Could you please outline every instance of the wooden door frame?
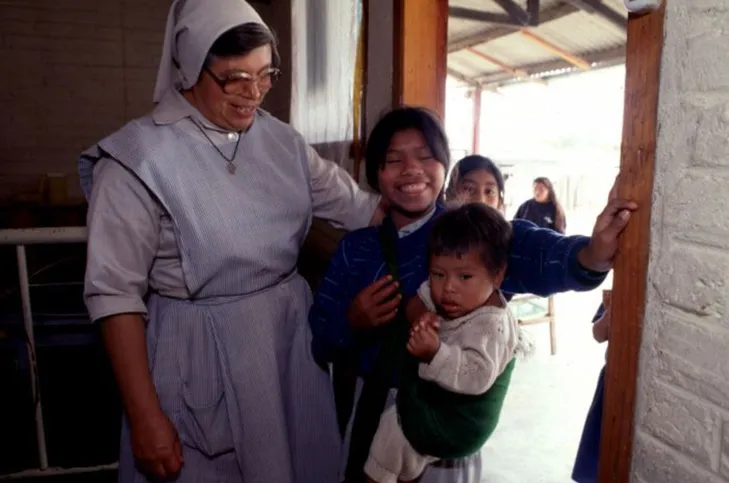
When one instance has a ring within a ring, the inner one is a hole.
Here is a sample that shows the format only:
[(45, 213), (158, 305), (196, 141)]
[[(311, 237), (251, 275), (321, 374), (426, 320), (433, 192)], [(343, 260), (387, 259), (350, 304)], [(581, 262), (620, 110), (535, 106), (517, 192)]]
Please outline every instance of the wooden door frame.
[(664, 29), (665, 2), (660, 9), (645, 15), (629, 17), (627, 31), (624, 115), (621, 151), (620, 176), (617, 188), (619, 197), (636, 201), (640, 209), (635, 212), (619, 243), (619, 255), (615, 261), (611, 309), (611, 329), (607, 363), (600, 454), (599, 483), (622, 483), (630, 481), (639, 359), (644, 317), (651, 231), (650, 222), (658, 125), (657, 117)]
[(445, 89), (447, 70), (447, 44), (448, 0), (393, 0), (394, 13), (393, 18), (394, 29), (393, 82), (393, 107), (405, 104), (429, 108), (435, 112), (444, 120), (445, 110)]
[[(609, 352), (607, 364), (599, 479), (600, 483), (623, 483), (630, 480), (639, 353), (642, 335), (649, 251), (651, 202), (654, 173), (659, 81), (663, 39), (665, 3), (659, 10), (641, 16), (631, 15), (628, 20), (626, 54), (625, 105), (618, 190), (619, 196), (636, 201), (640, 208), (633, 216), (619, 243), (620, 253), (616, 260), (613, 273), (612, 318)], [(393, 106), (405, 103), (427, 107), (445, 116), (445, 84), (447, 64), (447, 0), (394, 0), (394, 35)]]

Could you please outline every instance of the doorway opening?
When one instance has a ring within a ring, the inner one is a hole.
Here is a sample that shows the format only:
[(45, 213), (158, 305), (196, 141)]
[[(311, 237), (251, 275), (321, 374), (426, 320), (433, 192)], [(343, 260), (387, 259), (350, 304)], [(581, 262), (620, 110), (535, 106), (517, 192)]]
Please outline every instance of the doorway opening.
[[(492, 159), (506, 175), (505, 215), (512, 220), (522, 204), (532, 199), (535, 178), (548, 177), (565, 214), (567, 234), (590, 234), (596, 217), (603, 208), (620, 165), (624, 101), (627, 13), (619, 0), (599, 2), (575, 1), (500, 1), (475, 3), (464, 0), (450, 0), (445, 121), (455, 161), (468, 154), (479, 154)], [(530, 481), (553, 483), (570, 481), (583, 427), (605, 359), (605, 346), (597, 343), (592, 336), (592, 321), (602, 301), (602, 290), (558, 295), (550, 299), (528, 297), (513, 301), (512, 308), (537, 342), (537, 356), (519, 365), (505, 404), (500, 426), (484, 448), (484, 480), (508, 483)], [(609, 290), (613, 282), (611, 275), (599, 289)]]

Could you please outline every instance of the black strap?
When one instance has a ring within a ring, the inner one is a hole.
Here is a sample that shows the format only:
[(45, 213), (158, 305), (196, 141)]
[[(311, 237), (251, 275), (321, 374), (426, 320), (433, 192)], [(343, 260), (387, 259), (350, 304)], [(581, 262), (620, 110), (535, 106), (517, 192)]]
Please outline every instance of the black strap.
[[(361, 483), (365, 481), (364, 467), (381, 416), (386, 404), (389, 391), (395, 374), (399, 374), (402, 367), (409, 330), (409, 325), (405, 316), (405, 297), (403, 296), (395, 319), (384, 327), (382, 333), (382, 343), (371, 374), (365, 381), (355, 412), (350, 441), (349, 455), (345, 476), (346, 483)], [(397, 242), (395, 238), (395, 227), (388, 223), (383, 223), (379, 230), (380, 243), (389, 271), (395, 281), (399, 282), (397, 258)], [(402, 296), (401, 284), (399, 290)]]

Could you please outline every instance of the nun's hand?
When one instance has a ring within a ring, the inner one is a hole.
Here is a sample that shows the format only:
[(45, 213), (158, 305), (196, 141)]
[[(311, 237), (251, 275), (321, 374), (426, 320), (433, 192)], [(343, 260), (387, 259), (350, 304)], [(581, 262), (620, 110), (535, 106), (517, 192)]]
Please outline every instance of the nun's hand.
[(587, 269), (598, 272), (608, 272), (612, 267), (613, 261), (618, 249), (618, 238), (629, 222), (632, 212), (639, 208), (635, 202), (622, 199), (612, 198), (598, 217), (596, 221), (590, 241), (587, 246), (579, 252), (578, 259), (581, 265)]
[(164, 480), (172, 479), (179, 474), (183, 464), (182, 450), (178, 434), (171, 421), (160, 409), (148, 415), (142, 420), (131, 422), (131, 436), (133, 453), (143, 473)]

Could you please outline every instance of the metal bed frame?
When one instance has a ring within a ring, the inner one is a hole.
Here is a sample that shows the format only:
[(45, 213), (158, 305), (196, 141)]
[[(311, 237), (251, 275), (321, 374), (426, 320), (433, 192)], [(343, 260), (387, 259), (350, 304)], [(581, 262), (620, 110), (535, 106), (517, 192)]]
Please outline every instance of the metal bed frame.
[(30, 283), (27, 265), (26, 246), (30, 245), (51, 244), (71, 244), (87, 242), (87, 227), (59, 227), (55, 228), (6, 229), (0, 230), (0, 245), (14, 245), (16, 249), (18, 277), (19, 281), (24, 329), (27, 337), (27, 348), (30, 372), (31, 389), (35, 408), (35, 426), (39, 467), (9, 474), (0, 474), (0, 481), (15, 480), (43, 476), (54, 476), (111, 471), (117, 469), (118, 463), (94, 466), (65, 468), (59, 467), (49, 467), (41, 396), (38, 382), (39, 376), (36, 355), (36, 346), (34, 334), (34, 325), (30, 293)]

